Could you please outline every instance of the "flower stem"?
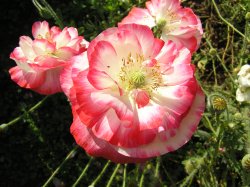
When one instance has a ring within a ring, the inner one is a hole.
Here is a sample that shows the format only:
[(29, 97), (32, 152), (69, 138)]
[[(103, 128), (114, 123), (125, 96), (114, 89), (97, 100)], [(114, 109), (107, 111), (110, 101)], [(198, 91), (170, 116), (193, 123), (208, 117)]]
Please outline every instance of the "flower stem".
[(159, 170), (161, 159), (162, 158), (158, 157), (156, 158), (156, 162), (155, 175), (154, 173), (155, 178), (158, 178), (159, 176)]
[(126, 187), (126, 183), (127, 169), (127, 164), (124, 165), (123, 176), (123, 182), (122, 187)]
[(249, 42), (250, 42), (250, 39), (248, 38), (242, 33), (237, 29), (229, 22), (224, 18), (222, 17), (218, 8), (215, 2), (215, 0), (212, 0), (212, 2), (216, 11), (216, 12), (221, 20), (234, 30), (236, 32), (244, 38)]
[(143, 184), (146, 171), (147, 170), (146, 167), (144, 167), (143, 172), (140, 179), (139, 187), (143, 187)]
[(110, 187), (115, 176), (120, 166), (120, 164), (117, 164), (115, 170), (114, 169), (113, 173), (110, 178), (106, 186), (106, 187)]
[(53, 9), (46, 0), (40, 0), (42, 4), (43, 4), (43, 6), (38, 2), (39, 0), (32, 0), (33, 2), (33, 3), (38, 10), (39, 11), (48, 13), (55, 21), (59, 26), (61, 28), (65, 27), (64, 26), (63, 22), (62, 21)]
[[(223, 68), (228, 74), (230, 79), (231, 79), (232, 83), (235, 84), (235, 83), (234, 79), (226, 66), (222, 61), (222, 60), (216, 51), (216, 56), (219, 61), (220, 61)], [(213, 47), (211, 43), (207, 38), (206, 41), (211, 49), (213, 49)]]
[(80, 175), (76, 181), (72, 186), (72, 187), (76, 187), (83, 177), (88, 169), (93, 160), (93, 157), (91, 157), (87, 164)]
[(206, 119), (207, 123), (208, 126), (215, 136), (217, 139), (217, 134), (213, 127), (212, 126), (212, 125), (209, 119), (205, 114), (204, 117)]
[(92, 187), (96, 186), (95, 185), (101, 178), (107, 169), (110, 163), (111, 163), (110, 159), (106, 164), (101, 172), (97, 177), (91, 184), (90, 186)]
[(33, 112), (41, 106), (49, 96), (47, 96), (44, 98), (28, 110), (28, 111), (23, 113), (23, 114), (19, 116), (7, 123), (5, 123), (1, 125), (0, 126), (0, 132), (4, 130), (10, 126), (16, 123), (21, 120), (21, 119), (27, 115), (27, 113), (31, 113)]
[(51, 175), (48, 180), (44, 183), (42, 187), (44, 187), (48, 186), (48, 185), (52, 180), (54, 177), (60, 170), (67, 161), (74, 155), (78, 148), (78, 146), (75, 147), (70, 151), (66, 157), (56, 169)]

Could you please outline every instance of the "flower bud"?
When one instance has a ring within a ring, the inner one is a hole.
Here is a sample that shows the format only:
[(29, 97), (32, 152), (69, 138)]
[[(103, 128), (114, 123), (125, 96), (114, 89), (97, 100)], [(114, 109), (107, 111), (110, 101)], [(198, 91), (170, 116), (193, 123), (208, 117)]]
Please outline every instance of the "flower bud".
[(212, 56), (215, 56), (217, 52), (216, 49), (212, 48), (209, 50), (209, 54)]
[(233, 115), (233, 116), (235, 120), (242, 120), (242, 114), (238, 112)]

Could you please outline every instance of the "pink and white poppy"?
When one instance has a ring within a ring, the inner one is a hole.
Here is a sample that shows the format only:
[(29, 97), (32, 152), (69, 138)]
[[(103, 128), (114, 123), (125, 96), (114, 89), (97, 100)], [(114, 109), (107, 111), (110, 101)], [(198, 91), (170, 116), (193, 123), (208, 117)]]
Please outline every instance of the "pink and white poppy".
[(71, 128), (71, 132), (79, 145), (85, 149), (87, 153), (93, 156), (100, 156), (119, 163), (134, 162), (142, 162), (149, 158), (161, 155), (177, 149), (187, 143), (196, 129), (205, 107), (204, 95), (194, 76), (194, 66), (190, 63), (191, 59), (191, 55), (189, 50), (183, 47), (179, 47), (171, 41), (165, 42), (154, 37), (152, 32), (147, 26), (132, 24), (121, 25), (117, 28), (109, 28), (96, 37), (89, 45), (87, 52), (72, 58), (71, 66), (67, 66), (63, 71), (60, 78), (63, 90), (69, 98), (71, 102), (74, 119)]
[(76, 28), (71, 27), (67, 28), (66, 26), (63, 30), (55, 26), (50, 29), (48, 22), (45, 21), (41, 22), (35, 22), (32, 27), (33, 40), (27, 36), (20, 36), (19, 47), (16, 47), (10, 55), (11, 59), (15, 60), (17, 65), (9, 70), (10, 75), (12, 80), (16, 82), (19, 86), (33, 90), (41, 94), (52, 94), (63, 91), (62, 90), (60, 85), (59, 76), (62, 69), (68, 62), (71, 57), (79, 54), (86, 50), (86, 45), (88, 45), (88, 42), (84, 40), (82, 36), (78, 36), (78, 32)]
[(122, 20), (120, 24), (136, 23), (137, 24), (146, 25), (152, 28), (156, 26), (160, 29), (161, 33), (161, 38), (165, 41), (171, 40), (175, 42), (179, 46), (183, 45), (191, 51), (192, 53), (196, 51), (199, 47), (203, 32), (201, 22), (200, 20), (194, 13), (191, 8), (182, 8), (179, 0), (153, 0), (146, 2), (146, 9), (134, 7), (129, 13), (129, 15)]

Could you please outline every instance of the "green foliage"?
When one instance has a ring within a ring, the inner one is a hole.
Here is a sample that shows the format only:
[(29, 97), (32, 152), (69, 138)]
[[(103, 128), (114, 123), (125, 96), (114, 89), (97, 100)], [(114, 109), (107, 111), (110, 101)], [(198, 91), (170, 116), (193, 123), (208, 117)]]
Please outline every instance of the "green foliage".
[[(118, 165), (99, 158), (91, 158), (81, 149), (76, 147), (74, 141), (69, 132), (69, 128), (72, 118), (69, 104), (63, 94), (56, 94), (45, 101), (34, 110), (28, 110), (37, 102), (43, 98), (30, 91), (20, 89), (9, 82), (7, 75), (8, 64), (4, 69), (6, 90), (13, 94), (6, 94), (1, 104), (5, 110), (1, 115), (1, 123), (8, 127), (0, 126), (0, 162), (1, 166), (0, 173), (0, 186), (41, 186), (47, 182), (48, 186), (58, 185), (93, 186), (127, 186), (132, 187), (143, 186), (147, 187), (156, 186), (202, 186), (209, 187), (222, 186), (250, 186), (250, 174), (248, 169), (250, 148), (250, 115), (248, 103), (238, 103), (235, 99), (237, 73), (242, 65), (249, 63), (250, 57), (249, 49), (250, 23), (249, 17), (250, 5), (248, 0), (228, 0), (212, 1), (184, 0), (183, 5), (192, 8), (201, 18), (204, 30), (204, 36), (199, 51), (193, 55), (193, 62), (196, 66), (196, 76), (206, 93), (208, 106), (200, 123), (199, 127), (191, 141), (175, 152), (166, 154), (159, 158), (153, 159), (144, 164), (138, 164)], [(34, 7), (21, 2), (21, 6), (26, 6), (33, 9), (36, 7), (42, 19), (47, 19), (52, 23), (61, 26), (73, 26), (78, 28), (79, 33), (84, 35), (87, 40), (91, 40), (106, 28), (115, 26), (129, 11), (133, 6), (142, 7), (146, 1), (128, 0), (121, 1), (113, 0), (74, 0), (63, 2), (52, 0), (47, 2), (43, 0), (33, 0)], [(10, 33), (15, 32), (19, 35), (27, 33), (32, 24), (24, 21), (25, 26), (22, 33), (20, 27), (16, 28), (11, 25)], [(19, 7), (10, 11), (14, 19), (19, 21), (18, 13), (15, 14)], [(17, 114), (22, 114), (20, 118), (12, 120)], [(17, 38), (13, 43), (11, 47), (16, 46)], [(6, 62), (9, 55), (4, 55)]]

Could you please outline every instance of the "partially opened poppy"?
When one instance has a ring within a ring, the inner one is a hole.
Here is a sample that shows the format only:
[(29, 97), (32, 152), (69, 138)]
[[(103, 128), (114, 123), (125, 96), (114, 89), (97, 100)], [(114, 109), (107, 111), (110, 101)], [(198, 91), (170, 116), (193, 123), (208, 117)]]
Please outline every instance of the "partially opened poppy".
[(123, 19), (120, 24), (136, 23), (137, 24), (146, 25), (153, 29), (156, 25), (161, 32), (161, 38), (165, 41), (171, 40), (175, 42), (179, 46), (183, 45), (188, 48), (192, 52), (197, 50), (199, 46), (203, 32), (202, 27), (200, 20), (194, 13), (191, 8), (182, 8), (180, 4), (180, 0), (152, 0), (147, 2), (146, 3), (146, 9), (134, 7), (129, 13), (128, 16)]
[(62, 30), (56, 26), (49, 28), (48, 22), (44, 21), (42, 22), (35, 22), (32, 27), (32, 32), (34, 40), (27, 36), (21, 36), (19, 43), (20, 47), (16, 47), (10, 55), (11, 59), (15, 60), (17, 65), (9, 70), (10, 75), (12, 80), (16, 82), (19, 86), (33, 90), (41, 94), (53, 94), (59, 92), (63, 92), (60, 85), (59, 76), (62, 69), (68, 62), (71, 57), (79, 54), (86, 50), (86, 45), (88, 45), (88, 42), (84, 40), (82, 36), (78, 36), (77, 29), (72, 27), (66, 27)]
[(93, 156), (100, 156), (120, 163), (144, 161), (149, 158), (161, 155), (179, 148), (189, 140), (196, 129), (203, 113), (205, 104), (204, 95), (194, 76), (194, 66), (190, 63), (191, 59), (190, 51), (184, 47), (180, 47), (171, 41), (167, 42), (154, 38), (153, 34), (149, 27), (135, 24), (130, 24), (126, 25), (122, 25), (117, 28), (109, 28), (96, 37), (90, 44), (86, 52), (71, 59), (71, 65), (64, 69), (61, 75), (62, 88), (71, 101), (74, 120), (71, 128), (71, 132), (79, 145), (85, 149), (87, 153)]

